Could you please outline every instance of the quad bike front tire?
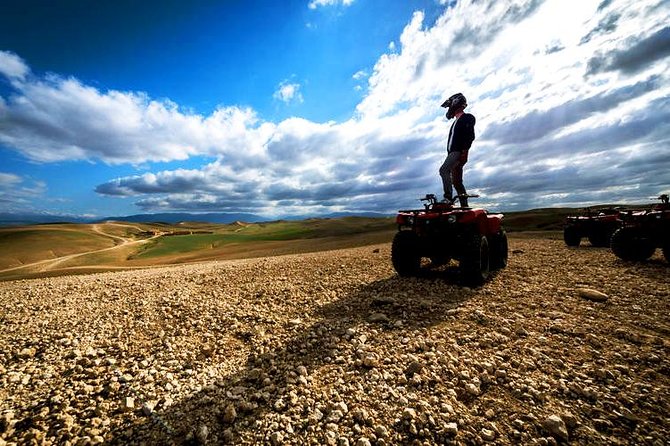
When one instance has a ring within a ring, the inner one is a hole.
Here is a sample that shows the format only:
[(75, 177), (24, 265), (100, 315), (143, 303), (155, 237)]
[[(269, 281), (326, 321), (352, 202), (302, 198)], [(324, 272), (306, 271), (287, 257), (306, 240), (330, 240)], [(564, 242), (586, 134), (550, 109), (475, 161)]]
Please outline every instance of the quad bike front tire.
[(481, 285), (489, 277), (490, 271), (490, 256), (488, 240), (486, 236), (477, 233), (468, 236), (464, 242), (462, 257), (460, 261), (460, 268), (463, 280), (470, 285)]
[(575, 228), (571, 227), (565, 227), (564, 230), (564, 241), (566, 245), (572, 247), (576, 247), (580, 245), (581, 240), (581, 236)]
[(611, 248), (615, 255), (621, 259), (627, 261), (642, 261), (646, 260), (652, 256), (656, 248), (650, 239), (643, 236), (643, 234), (637, 228), (620, 228), (615, 231), (611, 240)]
[(393, 267), (400, 276), (405, 277), (413, 276), (417, 275), (420, 269), (421, 256), (419, 250), (419, 238), (413, 231), (399, 231), (393, 239), (391, 253)]
[(490, 269), (493, 270), (501, 269), (506, 267), (508, 262), (508, 241), (506, 233), (504, 229), (502, 229), (492, 237), (490, 245), (491, 250), (490, 261)]

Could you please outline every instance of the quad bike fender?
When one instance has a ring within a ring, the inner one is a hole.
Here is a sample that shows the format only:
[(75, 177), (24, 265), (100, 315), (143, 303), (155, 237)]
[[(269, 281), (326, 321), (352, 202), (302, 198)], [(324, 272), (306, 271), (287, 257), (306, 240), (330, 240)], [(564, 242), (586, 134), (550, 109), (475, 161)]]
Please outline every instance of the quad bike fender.
[(462, 213), (458, 219), (459, 223), (465, 224), (478, 223), (483, 219), (485, 219), (487, 214), (483, 209), (473, 209)]
[(459, 223), (464, 224), (473, 224), (479, 233), (485, 235), (490, 235), (498, 232), (501, 227), (501, 225), (503, 214), (488, 214), (484, 209), (475, 209), (459, 218)]
[(503, 214), (489, 214), (486, 221), (488, 229), (483, 233), (490, 234), (495, 234), (500, 231), (502, 226)]

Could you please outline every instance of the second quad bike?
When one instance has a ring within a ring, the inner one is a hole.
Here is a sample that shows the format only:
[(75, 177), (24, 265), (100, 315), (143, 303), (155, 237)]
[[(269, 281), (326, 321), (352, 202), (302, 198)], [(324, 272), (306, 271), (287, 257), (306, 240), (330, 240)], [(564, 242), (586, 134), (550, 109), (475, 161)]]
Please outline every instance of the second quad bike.
[(621, 222), (618, 218), (620, 208), (608, 208), (596, 210), (588, 208), (582, 215), (566, 217), (564, 228), (564, 240), (567, 246), (579, 246), (582, 238), (587, 237), (592, 246), (599, 247), (609, 247), (611, 238), (614, 232), (621, 226)]
[(665, 259), (670, 262), (670, 202), (668, 194), (664, 194), (658, 197), (661, 202), (655, 205), (651, 209), (623, 212), (619, 216), (622, 222), (622, 227), (616, 230), (612, 237), (611, 248), (615, 255), (624, 260), (633, 261), (642, 261), (651, 257), (657, 248), (661, 248)]
[[(429, 258), (432, 265), (443, 265), (454, 259), (458, 261), (461, 275), (468, 284), (479, 285), (489, 277), (490, 271), (506, 267), (508, 258), (508, 243), (506, 233), (502, 225), (503, 215), (490, 213), (484, 209), (465, 207), (455, 207), (453, 201), (439, 202), (433, 194), (429, 194), (420, 200), (425, 201), (424, 209), (400, 210), (396, 218), (398, 229), (392, 244), (392, 262), (395, 270), (401, 276), (414, 276), (420, 274), (422, 258)], [(477, 195), (469, 195), (466, 197), (477, 197)]]

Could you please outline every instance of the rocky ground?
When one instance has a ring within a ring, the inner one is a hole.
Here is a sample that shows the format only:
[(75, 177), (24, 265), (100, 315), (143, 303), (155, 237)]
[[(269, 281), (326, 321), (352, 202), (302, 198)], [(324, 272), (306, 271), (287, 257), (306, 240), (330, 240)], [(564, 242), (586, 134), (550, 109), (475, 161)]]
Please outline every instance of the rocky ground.
[(390, 245), (290, 256), (0, 283), (0, 444), (284, 444), (381, 445), (404, 444), (665, 444), (670, 435), (669, 266), (658, 254), (646, 264), (623, 263), (606, 250), (587, 247), (567, 249), (559, 239), (510, 238), (510, 265), (478, 289), (461, 286), (454, 266), (411, 279), (397, 278), (390, 265)]

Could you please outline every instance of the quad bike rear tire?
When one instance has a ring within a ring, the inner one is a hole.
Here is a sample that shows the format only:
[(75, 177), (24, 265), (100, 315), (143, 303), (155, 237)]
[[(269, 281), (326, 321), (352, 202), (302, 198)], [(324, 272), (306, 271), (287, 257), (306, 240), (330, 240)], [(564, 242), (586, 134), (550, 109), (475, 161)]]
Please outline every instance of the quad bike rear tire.
[(437, 255), (432, 255), (434, 256), (430, 256), (431, 264), (432, 267), (439, 267), (445, 265), (447, 265), (450, 261), (451, 260), (449, 256)]
[(581, 236), (575, 228), (571, 227), (565, 227), (564, 230), (564, 240), (567, 246), (576, 247), (580, 245), (581, 240)]
[(642, 261), (646, 260), (652, 256), (656, 248), (652, 241), (646, 237), (636, 228), (620, 228), (614, 232), (611, 241), (611, 248), (615, 255), (623, 260), (630, 261)]
[(488, 240), (486, 236), (477, 233), (469, 236), (464, 241), (462, 257), (460, 261), (460, 268), (463, 280), (470, 285), (481, 285), (489, 277), (490, 271), (490, 256)]
[(504, 229), (502, 229), (492, 237), (490, 245), (491, 250), (490, 261), (490, 269), (493, 270), (501, 269), (506, 267), (508, 262), (508, 241), (506, 233)]
[(421, 258), (419, 250), (419, 239), (417, 235), (411, 231), (399, 231), (393, 239), (391, 253), (393, 267), (400, 276), (407, 277), (417, 275), (420, 269)]

